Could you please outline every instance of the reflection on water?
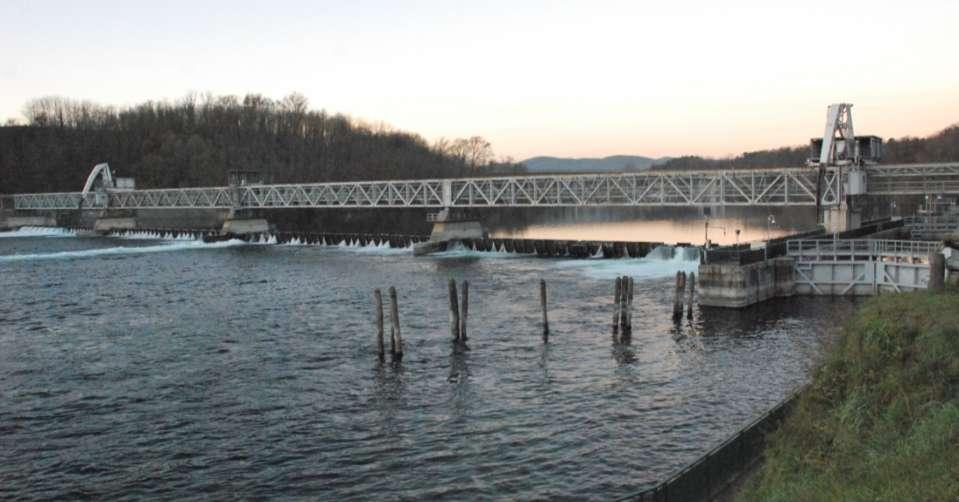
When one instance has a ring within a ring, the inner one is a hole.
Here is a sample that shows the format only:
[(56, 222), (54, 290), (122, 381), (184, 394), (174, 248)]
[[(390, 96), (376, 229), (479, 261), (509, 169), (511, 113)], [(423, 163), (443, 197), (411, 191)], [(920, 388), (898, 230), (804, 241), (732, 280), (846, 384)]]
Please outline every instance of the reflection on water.
[[(575, 223), (535, 224), (519, 230), (502, 230), (494, 233), (493, 237), (541, 239), (624, 241), (704, 244), (707, 236), (707, 220), (708, 222), (708, 239), (714, 243), (724, 245), (775, 238), (795, 233), (798, 229), (775, 224), (766, 227), (747, 220), (730, 218), (671, 220), (634, 220), (630, 221)], [(740, 231), (737, 237), (736, 229)]]

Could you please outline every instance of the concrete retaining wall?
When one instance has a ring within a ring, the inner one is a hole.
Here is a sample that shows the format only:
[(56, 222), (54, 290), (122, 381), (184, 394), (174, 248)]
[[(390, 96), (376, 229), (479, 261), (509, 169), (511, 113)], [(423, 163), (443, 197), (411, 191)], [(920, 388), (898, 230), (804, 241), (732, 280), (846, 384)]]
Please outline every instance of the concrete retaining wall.
[(788, 257), (780, 257), (761, 262), (742, 265), (725, 263), (700, 265), (697, 279), (699, 288), (699, 304), (705, 306), (735, 308), (742, 308), (775, 297), (787, 297), (793, 295), (795, 281), (794, 280), (793, 259)]

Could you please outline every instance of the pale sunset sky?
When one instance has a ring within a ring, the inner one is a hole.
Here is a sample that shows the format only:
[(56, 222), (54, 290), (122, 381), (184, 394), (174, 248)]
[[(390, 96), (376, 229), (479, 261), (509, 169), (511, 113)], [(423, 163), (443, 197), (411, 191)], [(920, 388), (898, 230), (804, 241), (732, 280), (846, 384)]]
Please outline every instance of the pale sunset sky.
[(755, 1), (498, 1), (482, 2), (434, 1), (405, 2), (367, 1), (84, 1), (2, 0), (0, 12), (0, 120), (18, 117), (26, 100), (51, 94), (122, 106), (149, 100), (174, 100), (192, 91), (242, 95), (251, 91), (277, 99), (296, 90), (309, 98), (310, 106), (418, 133), (430, 140), (477, 135), (490, 139), (497, 154), (521, 160), (536, 155), (585, 157), (621, 154), (664, 156), (691, 154), (723, 156), (756, 149), (802, 144), (822, 133), (828, 103), (852, 102), (856, 133), (892, 137), (928, 135), (959, 121), (959, 1)]

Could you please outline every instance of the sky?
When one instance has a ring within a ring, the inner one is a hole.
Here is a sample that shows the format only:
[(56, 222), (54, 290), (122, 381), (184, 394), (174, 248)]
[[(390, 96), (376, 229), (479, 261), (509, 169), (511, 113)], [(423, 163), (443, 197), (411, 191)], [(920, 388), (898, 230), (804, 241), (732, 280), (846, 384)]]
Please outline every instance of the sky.
[(0, 4), (0, 120), (18, 117), (28, 99), (54, 94), (123, 107), (147, 100), (175, 100), (192, 91), (231, 94), (259, 93), (277, 99), (295, 91), (307, 95), (311, 107), (417, 133), (429, 140), (480, 135), (491, 141), (496, 154), (520, 160), (538, 155), (585, 157), (630, 154), (656, 157), (689, 154), (725, 156), (757, 149), (803, 144), (822, 133), (828, 103), (852, 102), (855, 132), (886, 137), (927, 136), (959, 121), (959, 2), (953, 1), (694, 1), (375, 1), (86, 1), (2, 0)]

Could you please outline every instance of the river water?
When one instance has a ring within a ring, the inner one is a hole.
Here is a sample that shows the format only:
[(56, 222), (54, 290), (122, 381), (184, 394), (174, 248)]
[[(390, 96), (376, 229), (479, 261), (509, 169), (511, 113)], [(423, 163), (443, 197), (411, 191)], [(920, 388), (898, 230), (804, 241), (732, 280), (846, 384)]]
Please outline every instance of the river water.
[[(663, 250), (646, 259), (567, 260), (459, 250), (415, 259), (408, 249), (343, 246), (320, 247), (115, 238), (85, 239), (60, 230), (28, 229), (0, 234), (0, 497), (20, 499), (79, 498), (314, 498), (330, 500), (405, 499), (605, 499), (624, 495), (666, 478), (751, 421), (808, 378), (808, 370), (853, 305), (845, 300), (792, 298), (738, 311), (696, 308), (693, 319), (673, 323), (670, 305), (674, 272), (697, 268), (692, 255)], [(371, 290), (396, 286), (406, 353), (401, 363), (380, 363), (375, 353)], [(636, 278), (634, 334), (630, 345), (616, 344), (610, 334), (612, 280), (623, 273)], [(469, 352), (454, 352), (448, 329), (447, 280), (470, 280)], [(541, 277), (549, 283), (551, 341), (542, 344), (538, 292)]]

